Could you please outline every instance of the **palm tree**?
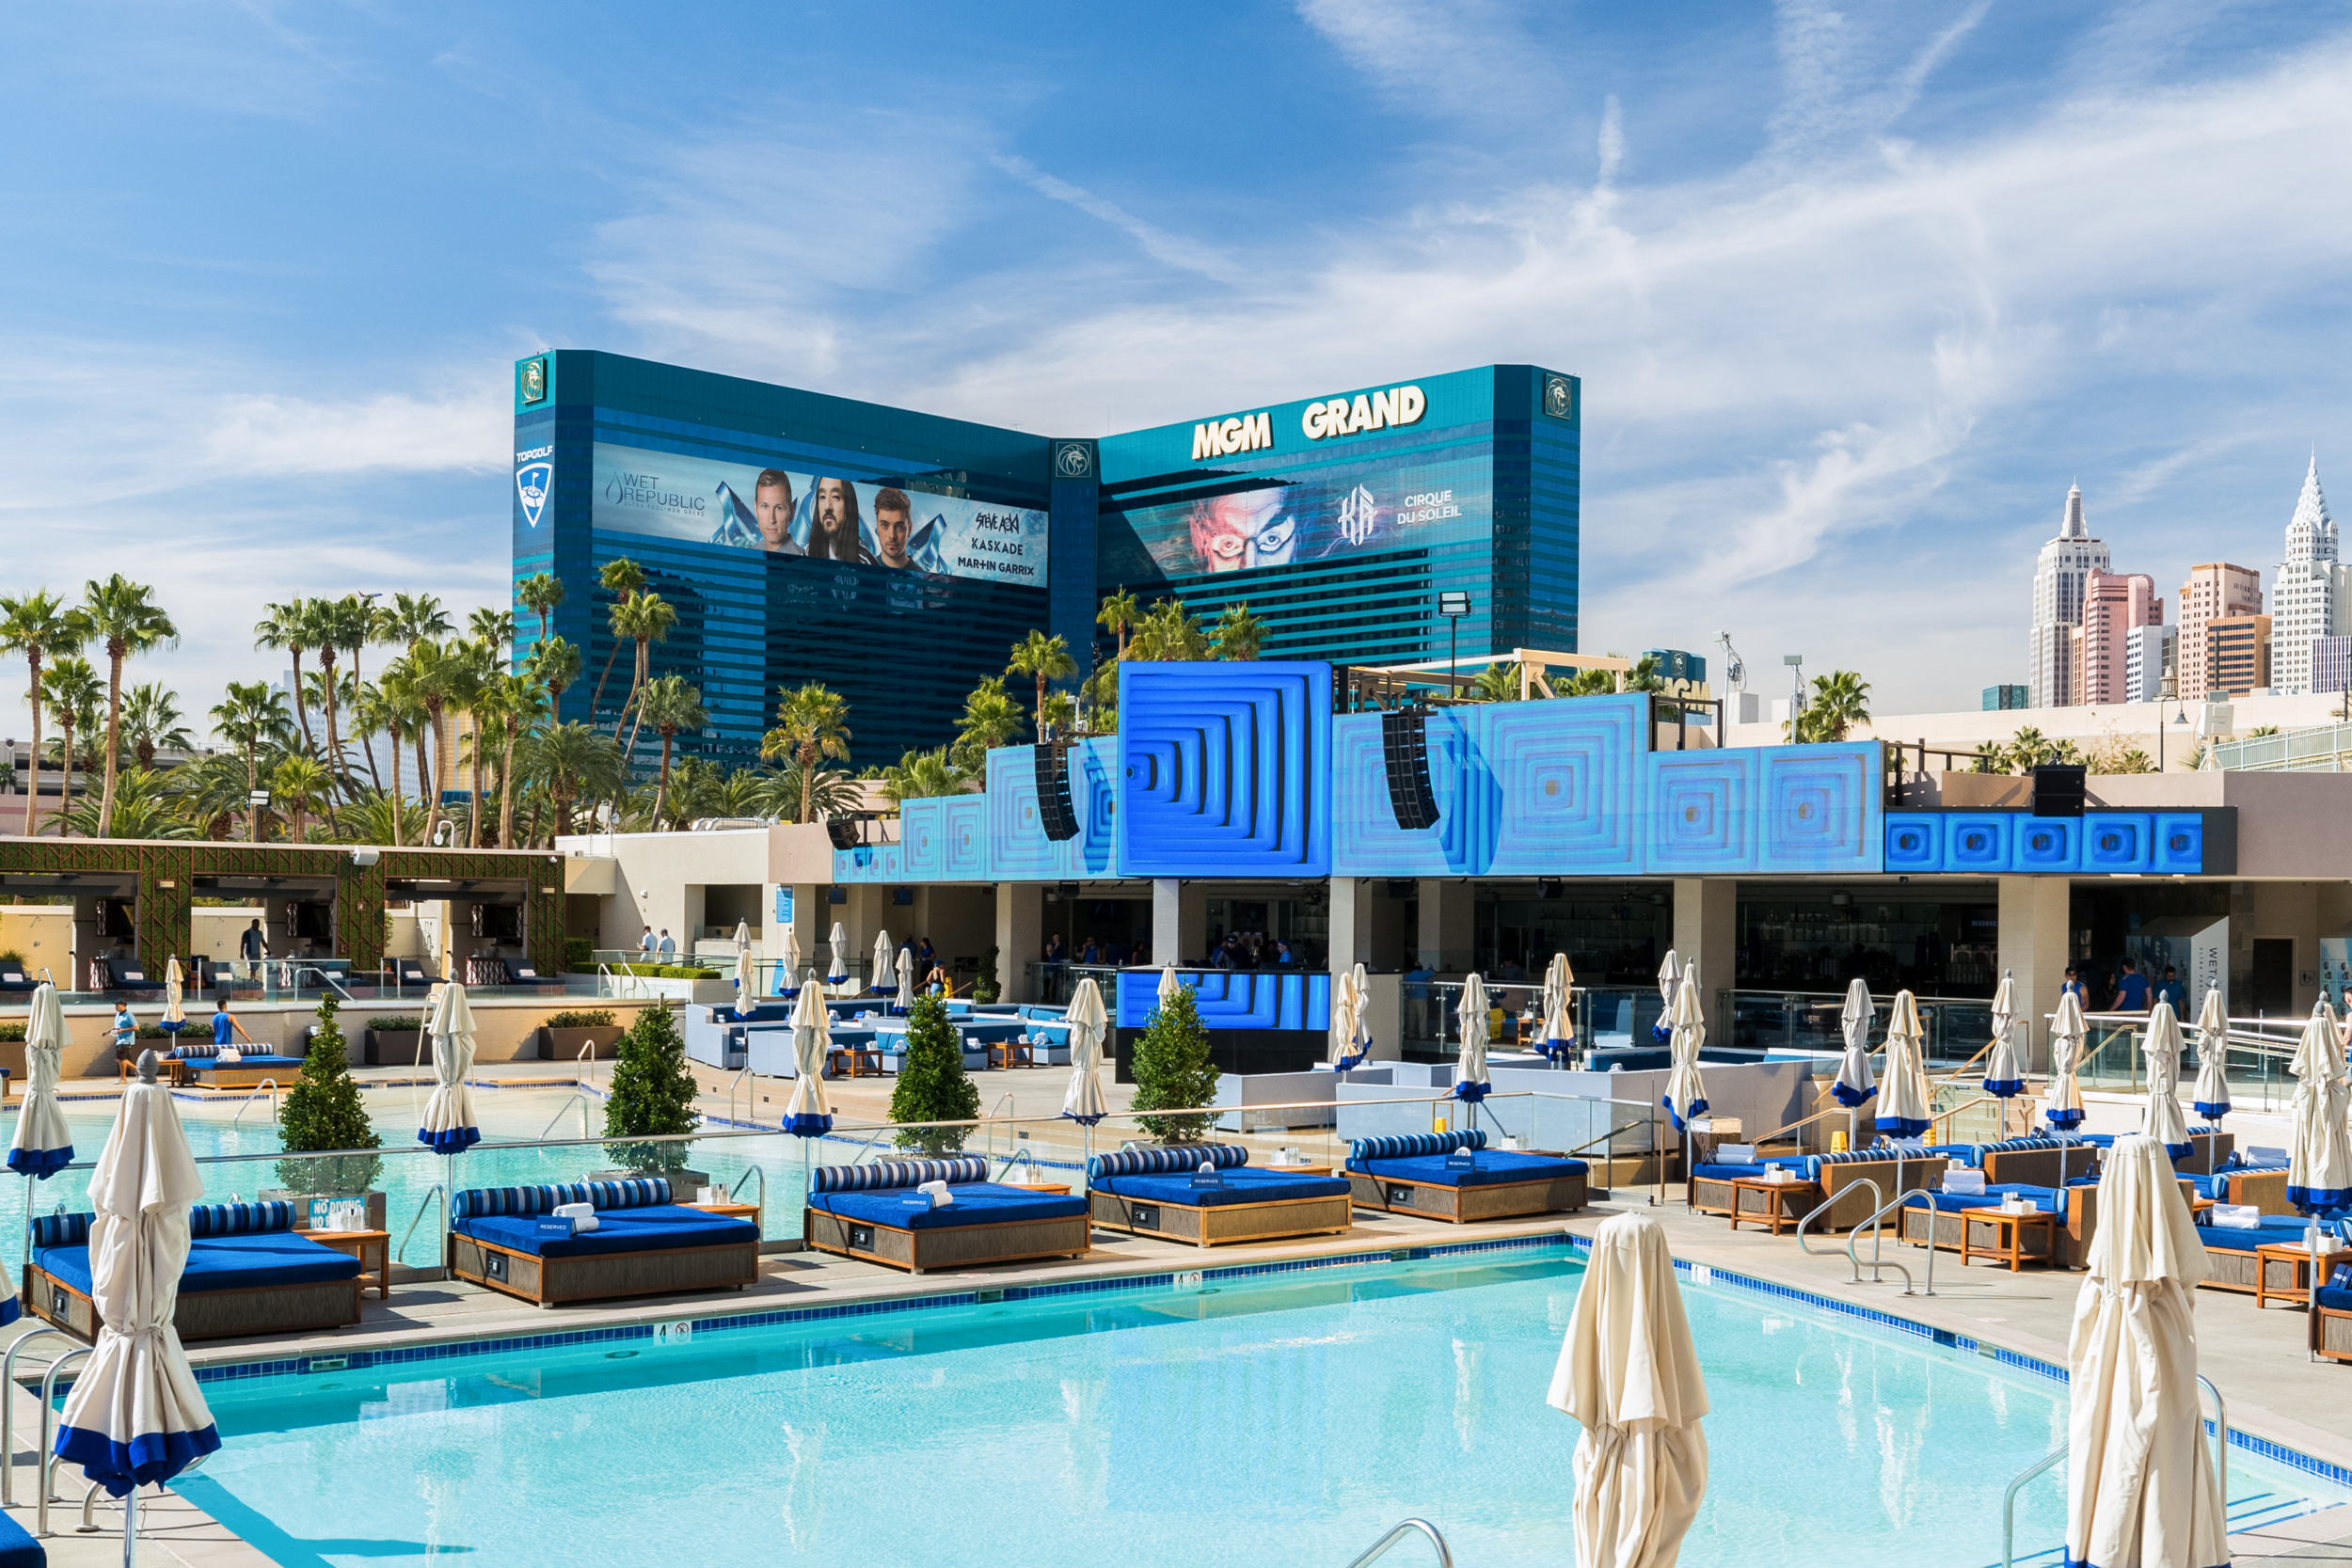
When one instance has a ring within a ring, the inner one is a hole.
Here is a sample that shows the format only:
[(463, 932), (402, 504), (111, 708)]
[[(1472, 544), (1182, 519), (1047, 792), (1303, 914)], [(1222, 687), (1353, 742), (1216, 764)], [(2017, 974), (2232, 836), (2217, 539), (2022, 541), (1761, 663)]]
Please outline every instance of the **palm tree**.
[(103, 685), (90, 662), (77, 654), (54, 658), (42, 676), (42, 699), (57, 716), (62, 736), (61, 812), (72, 808), (73, 777), (78, 761), (87, 762), (74, 745), (77, 730), (85, 737), (81, 752), (87, 750), (89, 734), (98, 721), (98, 703)]
[(502, 736), (499, 778), (500, 808), (498, 847), (516, 848), (514, 833), (515, 766), (516, 746), (522, 734), (532, 728), (551, 710), (546, 689), (528, 674), (500, 673), (477, 708), (478, 722), (483, 716), (494, 720)]
[(525, 660), (525, 673), (546, 689), (550, 714), (560, 714), (560, 702), (563, 692), (578, 681), (583, 666), (580, 649), (562, 637), (550, 637), (536, 644)]
[(621, 610), (644, 588), (645, 578), (642, 566), (623, 556), (609, 562), (599, 572), (599, 586), (616, 597), (612, 612), (612, 646), (592, 699), (590, 718), (592, 721), (600, 706), (603, 689), (622, 642), (626, 640), (622, 628)]
[(1048, 681), (1072, 675), (1076, 668), (1062, 636), (1049, 637), (1033, 628), (1012, 648), (1007, 674), (1028, 674), (1034, 677), (1036, 694), (1033, 711), (1041, 742), (1048, 737), (1044, 709)]
[(503, 652), (513, 641), (516, 634), (516, 619), (512, 611), (486, 608), (476, 608), (469, 616), (469, 635), (496, 653)]
[(243, 752), (246, 757), (249, 842), (261, 842), (260, 807), (249, 800), (260, 788), (259, 752), (263, 746), (279, 742), (286, 736), (287, 723), (280, 692), (263, 682), (243, 683), (230, 682), (223, 701), (209, 711), (217, 734)]
[[(467, 673), (460, 654), (453, 647), (428, 638), (414, 643), (402, 662), (404, 678), (415, 700), (422, 705), (433, 742), (429, 784), (425, 789), (428, 821), (437, 815), (449, 785), (452, 759), (446, 721), (453, 692), (464, 685)], [(424, 768), (423, 741), (421, 734), (418, 742), (421, 773)]]
[(516, 602), (526, 610), (537, 615), (540, 622), (540, 642), (544, 643), (552, 636), (551, 616), (566, 595), (564, 581), (548, 572), (542, 571), (516, 584)]
[(290, 816), (288, 838), (293, 843), (305, 842), (308, 816), (312, 807), (325, 799), (332, 782), (330, 774), (311, 755), (294, 754), (282, 758), (269, 775), (274, 809)]
[(152, 768), (158, 749), (168, 748), (183, 752), (194, 750), (195, 741), (180, 721), (185, 717), (177, 706), (177, 694), (158, 682), (148, 682), (134, 688), (125, 700), (122, 726), (140, 768)]
[[(654, 641), (664, 640), (676, 619), (676, 610), (656, 593), (643, 592), (615, 611), (614, 626), (636, 643), (634, 676), (629, 699), (624, 704), (623, 716), (628, 715), (650, 676), (650, 647)], [(641, 710), (632, 723), (628, 743), (624, 749), (624, 762), (633, 768), (634, 743), (644, 721)]]
[(531, 736), (523, 748), (525, 770), (547, 787), (555, 813), (554, 834), (559, 837), (571, 833), (571, 807), (578, 799), (600, 799), (617, 790), (624, 775), (618, 747), (612, 739), (583, 723), (556, 723)]
[(412, 829), (420, 839), (422, 835), (422, 813), (417, 805), (399, 797), (380, 792), (361, 792), (343, 811), (341, 817), (342, 836), (353, 842), (398, 847), (407, 843)]
[[(413, 657), (405, 654), (388, 663), (378, 683), (391, 710), (403, 716), (400, 731), (413, 744), (421, 796), (430, 796), (434, 775), (427, 762), (426, 737), (431, 725), (431, 715), (423, 696), (423, 684)], [(429, 836), (431, 818), (438, 804), (437, 799), (425, 799), (426, 832)]]
[(379, 640), (402, 643), (412, 650), (423, 641), (450, 636), (453, 627), (438, 598), (429, 594), (412, 595), (396, 593), (392, 608), (383, 613), (383, 624), (378, 634)]
[(1245, 601), (1229, 605), (1213, 630), (1213, 649), (1216, 658), (1232, 660), (1252, 660), (1257, 659), (1265, 632), (1263, 622), (1250, 613)]
[(795, 757), (775, 772), (762, 777), (753, 791), (753, 814), (789, 822), (815, 822), (844, 816), (857, 808), (861, 798), (858, 784), (840, 769), (820, 765), (805, 770)]
[(893, 802), (902, 804), (904, 800), (968, 793), (973, 781), (972, 776), (953, 762), (946, 746), (930, 751), (911, 751), (904, 753), (899, 763), (883, 770), (882, 794)]
[(358, 685), (353, 702), (354, 736), (359, 740), (374, 791), (380, 795), (386, 790), (377, 767), (373, 740), (379, 736), (389, 739), (393, 774), (391, 794), (399, 795), (399, 747), (407, 736), (393, 705), (380, 685)]
[(1116, 658), (1124, 659), (1129, 632), (1136, 624), (1139, 611), (1138, 600), (1122, 584), (1117, 593), (1103, 599), (1096, 618), (1099, 625), (1114, 632), (1117, 642)]
[(1003, 676), (985, 677), (968, 697), (951, 753), (955, 761), (977, 776), (984, 776), (988, 751), (1009, 744), (1020, 729), (1022, 718), (1017, 703), (1005, 691)]
[(126, 658), (160, 646), (176, 645), (179, 632), (166, 612), (153, 600), (151, 588), (130, 582), (117, 572), (103, 581), (86, 582), (84, 609), (91, 625), (93, 637), (105, 644), (109, 666), (104, 767), (104, 790), (100, 816), (103, 835), (107, 837), (119, 757), (122, 670)]
[(41, 665), (48, 656), (75, 653), (89, 641), (90, 632), (81, 610), (70, 608), (56, 594), (44, 590), (30, 594), (0, 598), (0, 651), (24, 654), (28, 665), (27, 700), (32, 709), (31, 735), (32, 773), (24, 811), (24, 833), (29, 837), (37, 832), (44, 684)]
[(231, 820), (247, 809), (249, 792), (246, 765), (235, 755), (225, 752), (199, 758), (171, 770), (167, 783), (183, 816), (191, 823), (198, 836), (214, 840), (226, 839)]
[(1471, 700), (1487, 703), (1513, 701), (1519, 699), (1519, 667), (1515, 663), (1489, 663), (1476, 677), (1468, 693)]
[(1198, 660), (1206, 657), (1209, 648), (1208, 637), (1178, 598), (1158, 602), (1140, 618), (1129, 644), (1129, 653), (1139, 659), (1168, 661)]
[(638, 706), (640, 721), (651, 725), (661, 739), (660, 764), (653, 811), (657, 822), (661, 818), (669, 785), (675, 738), (681, 730), (700, 730), (708, 721), (699, 689), (688, 684), (682, 675), (672, 673), (648, 682), (641, 695)]
[[(196, 830), (178, 808), (169, 781), (160, 773), (134, 766), (120, 772), (111, 836), (139, 839), (183, 840), (196, 836)], [(58, 818), (61, 827), (88, 838), (101, 836), (99, 815), (103, 803), (87, 797)]]
[(470, 773), (469, 791), (468, 847), (479, 847), (485, 779), (485, 754), (483, 740), (485, 727), (480, 705), (499, 673), (497, 653), (484, 642), (469, 641), (451, 643), (452, 666), (446, 694), (451, 709), (464, 712), (471, 721)]
[(778, 710), (779, 726), (763, 736), (761, 753), (763, 757), (789, 754), (801, 769), (801, 800), (796, 822), (810, 822), (816, 768), (825, 758), (847, 760), (851, 733), (847, 726), (848, 704), (844, 698), (818, 682), (811, 682), (787, 696)]
[(1867, 721), (1869, 686), (1853, 671), (1839, 671), (1814, 678), (1812, 698), (1802, 717), (1797, 739), (1825, 742), (1842, 742), (1854, 725)]
[(307, 601), (299, 598), (281, 604), (265, 604), (265, 617), (254, 626), (256, 649), (267, 651), (281, 651), (290, 655), (296, 713), (305, 749), (311, 747), (306, 695), (302, 682), (302, 661), (314, 624), (307, 612)]

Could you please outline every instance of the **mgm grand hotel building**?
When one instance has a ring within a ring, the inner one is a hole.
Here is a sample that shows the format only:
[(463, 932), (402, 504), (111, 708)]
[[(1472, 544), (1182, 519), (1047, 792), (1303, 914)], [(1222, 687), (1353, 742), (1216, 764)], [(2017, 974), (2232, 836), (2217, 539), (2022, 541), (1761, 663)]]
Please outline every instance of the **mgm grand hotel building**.
[[(555, 349), (516, 363), (512, 562), (516, 580), (551, 572), (566, 589), (551, 628), (582, 650), (586, 675), (564, 693), (562, 719), (613, 721), (628, 690), (618, 661), (592, 714), (613, 640), (602, 567), (627, 556), (677, 615), (650, 656), (653, 674), (679, 673), (701, 690), (711, 724), (679, 745), (728, 767), (754, 762), (783, 689), (819, 681), (848, 699), (853, 768), (881, 766), (951, 738), (966, 695), (1032, 627), (1064, 637), (1082, 673), (1114, 649), (1095, 617), (1101, 598), (1124, 587), (1145, 606), (1174, 595), (1205, 621), (1242, 602), (1266, 626), (1261, 657), (1389, 665), (1448, 657), (1451, 628), (1464, 659), (1517, 646), (1576, 651), (1581, 389), (1577, 377), (1527, 365), (1494, 365), (1355, 388), (1311, 388), (1303, 398), (1115, 435), (1042, 436), (589, 350)], [(518, 657), (541, 635), (537, 616), (518, 615)], [(1466, 593), (1467, 611), (1450, 628), (1438, 594)]]

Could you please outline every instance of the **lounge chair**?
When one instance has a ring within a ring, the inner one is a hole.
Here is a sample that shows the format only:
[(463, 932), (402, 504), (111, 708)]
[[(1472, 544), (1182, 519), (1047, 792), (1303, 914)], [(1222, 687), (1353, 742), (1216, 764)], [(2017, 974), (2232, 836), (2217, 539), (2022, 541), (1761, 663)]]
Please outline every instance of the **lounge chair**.
[(2307, 1327), (2307, 1345), (2313, 1354), (2339, 1361), (2352, 1361), (2352, 1287), (2323, 1284), (2315, 1291)]
[[(1352, 1227), (1350, 1180), (1246, 1168), (1249, 1150), (1238, 1145), (1204, 1144), (1127, 1149), (1090, 1157), (1087, 1169), (1091, 1218), (1098, 1226), (1136, 1235), (1149, 1235), (1207, 1246), (1303, 1235), (1341, 1233)], [(1196, 1172), (1203, 1163), (1214, 1167), (1215, 1185), (1201, 1185)]]
[(411, 958), (388, 958), (385, 963), (389, 981), (399, 986), (429, 986), (439, 983), (439, 978), (429, 964)]
[(1972, 1146), (1957, 1146), (1949, 1150), (1962, 1164), (1983, 1170), (1988, 1185), (2061, 1188), (2077, 1180), (2097, 1175), (2104, 1148), (2086, 1137), (2036, 1133)]
[(2248, 1229), (2200, 1224), (2197, 1228), (2207, 1253), (2208, 1274), (2202, 1284), (2211, 1289), (2256, 1294), (2261, 1275), (2257, 1248), (2265, 1245), (2298, 1244), (2304, 1238), (2308, 1221), (2301, 1214), (2262, 1214), (2257, 1228)]
[(266, 1081), (273, 1081), (280, 1087), (290, 1086), (292, 1077), (304, 1067), (304, 1057), (246, 1050), (233, 1065), (218, 1061), (222, 1047), (210, 1039), (183, 1040), (162, 1059), (172, 1066), (172, 1082), (217, 1089), (258, 1086)]
[[(456, 1276), (547, 1307), (564, 1302), (746, 1286), (756, 1281), (760, 1230), (751, 1222), (673, 1202), (670, 1182), (662, 1177), (623, 1180), (465, 1190), (453, 1199), (450, 1266)], [(551, 1214), (556, 1206), (580, 1203), (594, 1207), (596, 1228), (580, 1231)]]
[(0, 1568), (46, 1568), (48, 1560), (45, 1549), (37, 1538), (12, 1518), (0, 1515)]
[(2045, 1263), (2058, 1262), (2064, 1253), (2064, 1220), (2072, 1190), (2013, 1183), (1987, 1184), (1984, 1194), (1947, 1193), (1936, 1188), (1907, 1203), (1900, 1209), (1900, 1239), (1917, 1245), (1931, 1245), (1944, 1250), (2005, 1258), (1999, 1243), (2000, 1227), (1989, 1218), (1973, 1218), (1973, 1211), (1999, 1208), (2011, 1195), (2025, 1199), (2038, 1212), (2058, 1216), (2047, 1229), (2039, 1226), (2020, 1228), (2017, 1239), (2019, 1254), (2026, 1260)]
[[(808, 1247), (919, 1273), (944, 1267), (967, 1267), (1038, 1259), (1083, 1256), (1090, 1244), (1086, 1198), (1072, 1195), (1030, 1192), (989, 1181), (987, 1159), (968, 1156), (936, 1160), (898, 1161), (817, 1167), (803, 1221)], [(935, 1208), (916, 1188), (932, 1181), (946, 1183), (953, 1201)]]
[(1483, 1128), (1465, 1131), (1383, 1136), (1353, 1140), (1346, 1165), (1354, 1206), (1387, 1212), (1403, 1212), (1458, 1223), (1583, 1209), (1587, 1200), (1587, 1165), (1583, 1161), (1488, 1148)]
[(161, 991), (166, 985), (162, 971), (151, 971), (143, 961), (135, 959), (107, 959), (106, 964), (109, 990), (120, 991)]
[[(1819, 1207), (1828, 1210), (1812, 1227), (1817, 1233), (1853, 1229), (1900, 1189), (1905, 1191), (1935, 1186), (1949, 1161), (1943, 1153), (1905, 1154), (1900, 1160), (1883, 1144), (1859, 1149), (1804, 1155), (1756, 1151), (1753, 1164), (1724, 1161), (1720, 1146), (1715, 1160), (1692, 1164), (1688, 1186), (1689, 1205), (1696, 1212), (1724, 1215), (1733, 1213), (1734, 1180), (1762, 1178), (1767, 1164), (1778, 1164), (1791, 1170), (1799, 1180), (1818, 1182), (1822, 1190)], [(1784, 1200), (1783, 1214), (1803, 1216), (1807, 1211)]]
[(37, 989), (40, 982), (26, 974), (22, 964), (11, 961), (0, 964), (0, 992), (28, 992)]
[[(358, 1323), (364, 1284), (359, 1259), (310, 1239), (295, 1230), (294, 1204), (276, 1201), (195, 1206), (190, 1212), (191, 1250), (179, 1288), (174, 1325), (183, 1340), (301, 1332)], [(27, 1307), (45, 1320), (88, 1340), (97, 1333), (87, 1245), (93, 1213), (64, 1213), (35, 1217)]]
[(2227, 1164), (2212, 1173), (2190, 1178), (2196, 1195), (2221, 1203), (2256, 1206), (2265, 1214), (2289, 1214), (2296, 1212), (2286, 1197), (2288, 1166), (2246, 1161), (2242, 1155), (2233, 1152)]

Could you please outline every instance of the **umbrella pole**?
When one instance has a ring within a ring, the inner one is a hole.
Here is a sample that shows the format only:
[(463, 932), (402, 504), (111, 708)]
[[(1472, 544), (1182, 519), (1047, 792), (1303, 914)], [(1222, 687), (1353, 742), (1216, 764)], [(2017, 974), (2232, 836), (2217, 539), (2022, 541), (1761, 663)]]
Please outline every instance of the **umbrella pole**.
[(124, 1499), (124, 1539), (123, 1560), (126, 1568), (134, 1568), (136, 1559), (138, 1489), (135, 1482)]

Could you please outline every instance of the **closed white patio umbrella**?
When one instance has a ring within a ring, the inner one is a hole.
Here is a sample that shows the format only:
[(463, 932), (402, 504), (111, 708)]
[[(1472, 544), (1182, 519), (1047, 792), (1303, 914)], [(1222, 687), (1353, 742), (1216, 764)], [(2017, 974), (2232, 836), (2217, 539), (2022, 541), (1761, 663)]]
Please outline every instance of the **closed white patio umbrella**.
[(737, 951), (734, 978), (736, 994), (733, 1009), (739, 1018), (749, 1017), (755, 1011), (758, 1004), (757, 970), (751, 945), (747, 923), (740, 921), (735, 937)]
[(914, 991), (914, 958), (912, 952), (902, 953), (897, 971), (897, 994), (895, 1000), (895, 1010), (903, 1016), (911, 1011)]
[(2010, 974), (2005, 971), (1991, 1007), (1992, 1048), (1988, 1059), (1984, 1087), (1988, 1093), (2006, 1100), (2022, 1093), (2026, 1085), (2012, 1037), (2015, 1022), (2014, 981)]
[(1107, 1115), (1107, 1105), (1100, 1082), (1104, 1040), (1107, 1026), (1106, 1009), (1095, 980), (1090, 975), (1080, 978), (1065, 1013), (1070, 1037), (1072, 1070), (1061, 1116), (1090, 1129)]
[(175, 1037), (188, 1027), (183, 1002), (184, 982), (184, 974), (175, 954), (167, 958), (165, 981), (166, 1002), (158, 1025)]
[(2290, 1067), (2298, 1083), (2294, 1098), (2287, 1200), (2307, 1214), (2335, 1209), (2352, 1200), (2352, 1138), (2347, 1138), (2346, 1111), (2352, 1093), (2345, 1085), (2334, 1022), (2323, 1000), (2308, 1021)]
[(1931, 1104), (1923, 1060), (1923, 1032), (1913, 992), (1899, 990), (1891, 1008), (1886, 1033), (1885, 1075), (1881, 1084), (1875, 1124), (1878, 1132), (1898, 1137), (1915, 1137), (1927, 1132), (1931, 1124)]
[(872, 973), (869, 977), (868, 990), (877, 993), (886, 993), (893, 990), (896, 984), (894, 951), (886, 929), (878, 932), (872, 954)]
[(821, 1080), (830, 1045), (830, 1011), (819, 990), (804, 987), (790, 1016), (796, 1071), (794, 1085), (785, 1112), (783, 1131), (807, 1139), (830, 1132), (834, 1119)]
[(1486, 1060), (1489, 1023), (1489, 1003), (1482, 976), (1474, 971), (1466, 976), (1457, 1008), (1460, 1048), (1453, 1090), (1454, 1098), (1474, 1103), (1487, 1095), (1491, 1087)]
[(780, 959), (782, 972), (781, 982), (777, 988), (780, 994), (793, 994), (799, 990), (803, 958), (795, 927), (788, 922), (784, 925)]
[(1159, 1004), (1164, 1005), (1172, 1000), (1181, 987), (1173, 963), (1163, 965), (1162, 974), (1157, 986), (1156, 996)]
[(2199, 1066), (2192, 1092), (2193, 1107), (2201, 1117), (2217, 1122), (2232, 1109), (2226, 1079), (2227, 1017), (2219, 987), (2209, 987), (2195, 1025), (2199, 1053)]
[(844, 923), (835, 922), (832, 927), (828, 947), (830, 956), (828, 971), (824, 978), (828, 984), (838, 984), (848, 979), (847, 960), (850, 944)]
[(1336, 1070), (1346, 1071), (1360, 1064), (1369, 1047), (1369, 1037), (1362, 1021), (1364, 977), (1360, 964), (1339, 977), (1333, 989), (1327, 1061)]
[(418, 1139), (441, 1154), (452, 1157), (478, 1142), (481, 1136), (470, 1089), (464, 1080), (474, 1061), (476, 1029), (464, 986), (453, 980), (443, 986), (426, 1025), (432, 1050), (437, 1086), (425, 1105)]
[(2157, 1001), (2152, 1010), (2142, 1048), (2147, 1058), (2148, 1096), (2143, 1132), (2164, 1145), (2169, 1156), (2186, 1155), (2190, 1148), (2186, 1124), (2177, 1099), (2179, 1060), (2183, 1045), (2181, 1030), (2169, 1001)]
[(1682, 1540), (1695, 1519), (1708, 1482), (1708, 1454), (1701, 1422), (1710, 1406), (1663, 1227), (1638, 1210), (1614, 1216), (1597, 1227), (1547, 1402), (1574, 1418), (1583, 1429), (1574, 1452), (1572, 1517), (1577, 1568), (1673, 1568)]
[(1707, 1034), (1697, 983), (1695, 964), (1680, 972), (1679, 983), (1669, 1010), (1671, 1052), (1671, 1065), (1667, 1086), (1661, 1101), (1677, 1132), (1687, 1132), (1687, 1122), (1707, 1110), (1708, 1101), (1699, 1068), (1699, 1053)]
[(2044, 1117), (2056, 1131), (2070, 1132), (2083, 1123), (2084, 1110), (2076, 1076), (2087, 1028), (2076, 994), (2070, 990), (2062, 992), (2050, 1029), (2052, 1076), (2044, 1108)]
[(1669, 949), (1658, 973), (1657, 978), (1661, 999), (1661, 1013), (1657, 1022), (1653, 1024), (1653, 1037), (1661, 1043), (1667, 1042), (1671, 1033), (1671, 1015), (1681, 978), (1682, 969), (1677, 951)]
[[(26, 1178), (24, 1260), (29, 1265), (31, 1221), (34, 1206), (30, 1182), (48, 1178), (72, 1162), (73, 1154), (71, 1134), (57, 1098), (63, 1051), (68, 1036), (55, 985), (44, 982), (35, 990), (27, 1013), (25, 1050), (27, 1068), (26, 1086), (7, 1157), (8, 1165)], [(0, 1325), (17, 1321), (23, 1306), (14, 1292), (0, 1300)]]
[(1877, 1093), (1877, 1082), (1869, 1061), (1869, 1029), (1875, 1019), (1875, 1007), (1865, 980), (1857, 976), (1851, 981), (1840, 1011), (1840, 1024), (1844, 1046), (1840, 1066), (1832, 1089), (1837, 1102), (1851, 1109), (1858, 1108)]
[(1574, 975), (1566, 954), (1556, 951), (1546, 970), (1536, 1048), (1556, 1063), (1574, 1053), (1576, 1043), (1572, 1013)]
[(2154, 1138), (2120, 1137), (2110, 1152), (2101, 1185), (2100, 1214), (2070, 1337), (2069, 1513), (2065, 1557), (2072, 1563), (2208, 1568), (2230, 1561), (2224, 1502), (2202, 1424), (2191, 1292), (2207, 1273), (2207, 1259), (2168, 1155)]
[(113, 1496), (125, 1497), (125, 1562), (136, 1561), (136, 1487), (167, 1481), (222, 1445), (173, 1325), (176, 1300), (190, 1247), (189, 1208), (202, 1193), (202, 1182), (168, 1090), (155, 1082), (156, 1057), (149, 1051), (138, 1059), (138, 1079), (124, 1091), (118, 1117), (92, 1172), (89, 1187), (93, 1214), (88, 1239), (92, 1306), (101, 1324), (92, 1354), (78, 1371), (62, 1411), (54, 1450)]

